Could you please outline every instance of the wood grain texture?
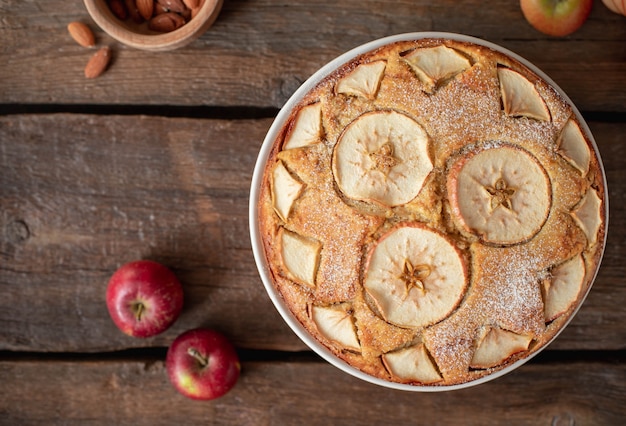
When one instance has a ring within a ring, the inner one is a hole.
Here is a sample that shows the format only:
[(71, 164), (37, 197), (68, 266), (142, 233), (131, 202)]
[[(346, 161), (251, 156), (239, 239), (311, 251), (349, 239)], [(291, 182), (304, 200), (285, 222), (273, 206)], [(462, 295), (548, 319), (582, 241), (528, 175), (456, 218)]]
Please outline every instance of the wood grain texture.
[[(130, 116), (107, 116), (54, 114), (0, 116), (0, 295), (0, 349), (26, 351), (110, 351), (133, 347), (167, 346), (179, 332), (199, 325), (221, 328), (241, 348), (300, 350), (306, 348), (283, 322), (266, 295), (253, 260), (248, 231), (248, 195), (253, 168), (260, 145), (272, 120), (215, 120)], [(553, 349), (626, 349), (626, 289), (623, 285), (626, 229), (626, 155), (623, 140), (626, 124), (591, 122), (591, 126), (605, 162), (609, 186), (612, 219), (605, 258), (597, 280), (587, 300), (571, 324), (549, 348)], [(153, 258), (171, 267), (182, 280), (186, 296), (185, 310), (179, 321), (164, 335), (141, 341), (122, 335), (110, 320), (103, 300), (108, 279), (120, 264), (139, 258)]]
[[(320, 1), (228, 0), (212, 29), (188, 46), (175, 52), (150, 53), (122, 46), (97, 28), (89, 17), (81, 0), (51, 0), (44, 2), (24, 2), (0, 0), (0, 9), (3, 15), (0, 21), (0, 104), (95, 104), (280, 107), (302, 82), (329, 60), (361, 44), (378, 38), (407, 32), (426, 31), (456, 32), (489, 40), (510, 49), (534, 63), (551, 76), (569, 95), (581, 110), (626, 112), (626, 42), (626, 27), (622, 17), (611, 12), (599, 2), (595, 4), (590, 18), (580, 30), (567, 38), (552, 38), (539, 33), (526, 23), (516, 1), (494, 0), (486, 8), (483, 1), (397, 1), (345, 0), (339, 9), (334, 1)], [(65, 25), (74, 20), (90, 23), (96, 32), (98, 44), (113, 46), (113, 61), (107, 73), (93, 81), (82, 78), (83, 67), (92, 52), (77, 45), (68, 35)]]
[[(504, 0), (362, 0), (328, 1), (227, 0), (213, 28), (183, 49), (159, 53), (140, 51), (115, 42), (92, 22), (81, 0), (0, 1), (0, 425), (163, 425), (195, 423), (218, 425), (370, 425), (374, 424), (563, 425), (622, 425), (626, 416), (626, 363), (626, 286), (626, 139), (626, 18), (611, 12), (598, 0), (583, 27), (569, 37), (552, 38), (535, 31), (523, 18), (518, 1)], [(276, 112), (305, 79), (330, 60), (359, 45), (384, 36), (417, 31), (459, 32), (500, 44), (536, 64), (561, 86), (589, 121), (605, 164), (610, 200), (609, 236), (603, 263), (590, 294), (573, 321), (549, 348), (512, 373), (475, 388), (440, 394), (414, 394), (377, 387), (347, 375), (311, 353), (282, 320), (266, 294), (254, 264), (248, 232), (249, 185), (258, 150)], [(123, 262), (148, 257), (170, 266), (183, 282), (186, 299), (183, 314), (169, 331), (148, 340), (124, 336), (108, 318), (104, 294), (109, 277)], [(231, 393), (213, 402), (194, 402), (178, 394), (168, 382), (163, 362), (165, 348), (182, 332), (201, 325), (218, 329), (231, 339), (243, 357), (242, 377)], [(94, 51), (76, 45), (65, 28), (72, 21), (86, 22), (95, 30), (97, 46), (111, 45), (114, 57), (107, 72), (93, 81), (83, 78), (83, 68)]]
[(622, 363), (530, 363), (508, 375), (477, 387), (452, 392), (420, 394), (390, 390), (358, 380), (325, 363), (313, 362), (244, 362), (240, 381), (225, 397), (209, 402), (191, 401), (176, 393), (168, 381), (162, 360), (134, 361), (99, 362), (64, 362), (8, 361), (0, 362), (0, 415), (3, 424), (126, 425), (151, 425), (180, 424), (183, 417), (186, 424), (230, 425), (335, 425), (416, 424), (441, 425), (457, 424), (472, 425), (535, 425), (539, 424), (618, 425), (626, 418), (626, 407), (622, 402), (626, 392), (626, 366)]
[[(46, 116), (14, 116), (0, 119), (0, 164), (1, 235), (0, 300), (0, 348), (21, 350), (80, 351), (112, 350), (130, 346), (167, 345), (176, 334), (193, 326), (212, 326), (226, 329), (233, 340), (247, 347), (302, 348), (302, 344), (283, 324), (264, 291), (253, 261), (248, 230), (248, 195), (252, 170), (262, 138), (270, 124), (269, 120), (242, 122), (125, 117), (50, 115)], [(121, 335), (109, 319), (104, 300), (107, 281), (114, 270), (123, 263), (138, 258), (149, 258), (160, 261), (172, 268), (183, 282), (186, 300), (183, 316), (169, 332), (155, 339), (137, 340)]]

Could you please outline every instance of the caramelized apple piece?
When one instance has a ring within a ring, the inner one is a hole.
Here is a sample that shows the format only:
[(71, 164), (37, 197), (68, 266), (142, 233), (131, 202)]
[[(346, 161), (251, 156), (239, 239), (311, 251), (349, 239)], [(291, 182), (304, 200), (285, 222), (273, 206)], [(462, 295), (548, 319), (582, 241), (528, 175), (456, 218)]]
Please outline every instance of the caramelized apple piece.
[(355, 351), (360, 351), (360, 347), (353, 320), (349, 304), (340, 304), (326, 307), (310, 305), (310, 315), (318, 330), (323, 336), (347, 349)]
[(498, 366), (517, 353), (527, 350), (532, 339), (532, 336), (519, 334), (496, 327), (488, 327), (483, 330), (482, 336), (478, 338), (477, 348), (473, 356), (470, 366), (471, 368), (484, 369)]
[(271, 186), (271, 195), (275, 211), (283, 221), (287, 221), (289, 214), (296, 199), (297, 201), (303, 190), (304, 184), (292, 176), (280, 160), (276, 165), (272, 173), (273, 178)]
[(485, 242), (502, 245), (509, 245), (524, 242), (540, 231), (548, 216), (551, 205), (551, 184), (545, 171), (538, 161), (529, 152), (513, 145), (502, 144), (498, 146), (477, 147), (475, 151), (462, 157), (450, 169), (448, 175), (447, 189), (454, 217), (460, 227), (479, 236)]
[(452, 244), (442, 235), (422, 225), (405, 223), (398, 226), (379, 239), (368, 256), (364, 282), (365, 289), (375, 302), (378, 310), (386, 321), (404, 327), (420, 327), (435, 323), (448, 316), (458, 305), (466, 289), (467, 269), (464, 259)]
[(552, 321), (567, 311), (576, 301), (584, 283), (586, 271), (584, 260), (581, 253), (554, 268), (549, 279), (543, 281), (542, 286), (544, 301), (544, 314), (546, 322)]
[(454, 49), (441, 45), (436, 47), (417, 49), (404, 57), (404, 59), (411, 67), (424, 84), (426, 92), (433, 93), (438, 83), (446, 80), (463, 71), (471, 66), (470, 60)]
[(415, 121), (406, 115), (393, 111), (377, 111), (363, 114), (349, 124), (340, 137), (334, 149), (333, 166), (333, 174), (340, 189), (349, 198), (376, 202), (389, 207), (408, 203), (416, 197), (433, 166), (428, 152), (429, 140), (425, 130)]
[(362, 64), (357, 67), (339, 81), (336, 86), (336, 92), (338, 93), (363, 97), (369, 99), (374, 99), (378, 91), (380, 84), (386, 65), (386, 61), (377, 61), (370, 63)]
[(321, 115), (321, 103), (318, 102), (304, 107), (298, 112), (290, 130), (286, 137), (283, 148), (285, 150), (303, 147), (315, 144), (320, 142), (323, 134)]
[(498, 75), (500, 82), (502, 101), (505, 113), (510, 116), (523, 116), (544, 121), (550, 121), (550, 114), (545, 102), (538, 92), (533, 84), (523, 76), (517, 72), (508, 68), (498, 67)]
[(601, 211), (602, 202), (596, 191), (590, 187), (572, 213), (573, 217), (585, 234), (587, 238), (589, 247), (593, 245), (597, 242), (598, 233), (602, 224), (602, 209)]
[(420, 344), (410, 347), (387, 353), (382, 356), (383, 363), (390, 374), (401, 381), (410, 382), (419, 382), (425, 384), (431, 384), (440, 381), (442, 378), (430, 357), (424, 344)]
[(559, 153), (577, 169), (578, 169), (584, 177), (588, 173), (590, 162), (591, 152), (579, 126), (574, 120), (570, 119), (566, 124), (562, 131), (557, 144)]
[(280, 251), (283, 263), (292, 278), (298, 282), (313, 288), (316, 286), (315, 279), (319, 264), (319, 259), (322, 243), (313, 239), (305, 237), (280, 227), (278, 238), (280, 246)]

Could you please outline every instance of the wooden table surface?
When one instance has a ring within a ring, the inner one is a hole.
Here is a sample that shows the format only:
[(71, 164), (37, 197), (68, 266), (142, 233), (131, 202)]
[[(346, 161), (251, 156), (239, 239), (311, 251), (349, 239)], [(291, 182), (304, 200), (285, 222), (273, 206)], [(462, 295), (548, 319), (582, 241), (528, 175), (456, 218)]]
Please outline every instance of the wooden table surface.
[[(255, 425), (486, 424), (619, 425), (626, 420), (626, 170), (626, 18), (610, 12), (597, 0), (585, 26), (567, 38), (551, 38), (527, 25), (515, 0), (386, 1), (228, 0), (213, 28), (187, 47), (168, 53), (143, 52), (120, 45), (94, 26), (80, 0), (0, 1), (0, 425), (57, 424), (210, 424)], [(281, 319), (264, 290), (252, 257), (248, 228), (248, 198), (251, 175), (260, 145), (278, 110), (301, 83), (326, 62), (355, 46), (384, 36), (415, 31), (461, 32), (503, 45), (536, 64), (565, 90), (588, 121), (604, 161), (610, 193), (610, 233), (603, 263), (590, 295), (570, 325), (548, 349), (513, 373), (477, 387), (446, 393), (410, 393), (378, 387), (347, 375), (310, 352)], [(142, 340), (124, 336), (108, 317), (104, 296), (108, 278), (122, 263), (141, 258), (155, 259), (171, 267), (183, 282), (186, 299), (183, 314), (171, 329), (156, 337)], [(219, 329), (233, 341), (242, 359), (242, 375), (236, 387), (224, 397), (210, 402), (192, 402), (176, 392), (165, 377), (164, 358), (168, 345), (182, 331), (201, 326)], [(113, 48), (113, 62), (107, 72), (93, 81), (83, 78), (83, 67), (93, 52), (79, 46), (68, 35), (66, 25), (75, 19), (92, 25), (99, 45)]]

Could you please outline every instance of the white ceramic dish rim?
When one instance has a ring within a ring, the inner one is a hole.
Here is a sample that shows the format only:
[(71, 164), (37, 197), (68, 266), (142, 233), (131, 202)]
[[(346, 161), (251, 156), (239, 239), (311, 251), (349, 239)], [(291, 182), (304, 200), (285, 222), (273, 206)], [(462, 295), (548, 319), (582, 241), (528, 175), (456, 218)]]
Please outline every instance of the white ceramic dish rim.
[[(591, 141), (601, 169), (605, 192), (605, 237), (601, 250), (600, 263), (604, 252), (608, 227), (608, 190), (605, 173), (600, 154), (592, 134), (581, 114), (570, 99), (556, 83), (543, 72), (527, 60), (499, 45), (474, 37), (454, 33), (438, 32), (415, 32), (390, 36), (368, 42), (345, 53), (327, 63), (302, 84), (279, 111), (262, 144), (252, 177), (249, 205), (249, 222), (251, 242), (255, 261), (265, 288), (272, 302), (284, 320), (295, 333), (306, 345), (331, 364), (352, 376), (374, 384), (398, 390), (421, 392), (437, 392), (464, 389), (487, 382), (502, 376), (516, 369), (544, 350), (565, 328), (573, 318), (584, 301), (592, 285), (588, 289), (576, 310), (555, 336), (541, 348), (529, 356), (487, 376), (468, 382), (456, 385), (436, 386), (418, 386), (387, 381), (367, 374), (350, 365), (336, 356), (327, 348), (314, 338), (293, 315), (274, 286), (265, 255), (258, 222), (258, 202), (264, 170), (275, 139), (283, 125), (288, 118), (293, 107), (312, 89), (327, 76), (345, 63), (362, 54), (391, 43), (429, 38), (439, 38), (472, 43), (483, 46), (508, 55), (526, 66), (550, 84), (569, 104), (582, 125), (582, 129)], [(598, 272), (599, 266), (594, 273), (591, 284), (594, 282)]]

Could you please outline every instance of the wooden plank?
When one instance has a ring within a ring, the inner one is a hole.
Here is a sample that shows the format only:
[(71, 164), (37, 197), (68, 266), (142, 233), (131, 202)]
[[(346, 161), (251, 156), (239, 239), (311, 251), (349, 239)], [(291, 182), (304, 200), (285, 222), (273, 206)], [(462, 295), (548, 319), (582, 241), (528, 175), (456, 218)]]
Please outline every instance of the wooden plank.
[[(239, 122), (128, 117), (50, 115), (0, 118), (0, 198), (2, 206), (0, 217), (2, 233), (0, 272), (0, 324), (0, 348), (21, 350), (110, 350), (132, 346), (167, 345), (176, 334), (193, 326), (208, 325), (225, 328), (235, 341), (249, 347), (303, 348), (302, 344), (282, 322), (262, 287), (252, 256), (248, 228), (248, 195), (252, 169), (263, 135), (270, 124), (269, 120)], [(153, 258), (173, 268), (184, 284), (186, 302), (183, 316), (169, 332), (158, 338), (138, 341), (121, 335), (108, 318), (104, 298), (108, 278), (120, 264), (138, 258)]]
[(533, 361), (510, 374), (477, 387), (446, 393), (416, 393), (392, 390), (358, 380), (325, 363), (315, 362), (244, 362), (240, 379), (231, 392), (219, 399), (208, 402), (192, 401), (178, 394), (168, 381), (163, 362), (159, 360), (139, 361), (123, 361), (56, 362), (14, 361), (0, 362), (0, 415), (4, 424), (30, 425), (35, 424), (96, 425), (100, 424), (135, 425), (198, 423), (214, 425), (315, 425), (430, 424), (434, 425), (457, 424), (495, 425), (500, 424), (531, 425), (541, 424), (618, 425), (626, 418), (626, 407), (623, 400), (626, 390), (626, 367), (624, 363), (606, 362), (538, 363)]
[[(44, 2), (14, 2), (0, 0), (0, 39), (4, 41), (0, 54), (0, 104), (99, 104), (280, 107), (302, 82), (329, 60), (358, 45), (384, 36), (417, 31), (438, 31), (462, 33), (479, 37), (502, 45), (527, 58), (548, 73), (569, 95), (583, 111), (626, 111), (626, 65), (624, 61), (626, 30), (622, 18), (597, 2), (589, 19), (579, 31), (567, 38), (552, 38), (539, 33), (526, 23), (516, 2), (501, 0), (491, 2), (446, 0), (435, 2), (424, 0), (387, 3), (373, 0), (345, 0), (338, 9), (333, 1), (312, 2), (303, 0), (278, 3), (272, 0), (228, 1), (214, 26), (198, 40), (182, 50), (157, 54), (124, 47), (99, 30), (89, 18), (81, 0), (51, 0)], [(113, 45), (113, 62), (108, 73), (95, 80), (83, 79), (83, 68), (92, 52), (75, 44), (67, 34), (66, 25), (73, 20), (88, 22), (96, 29), (99, 45)]]
[[(252, 257), (248, 231), (248, 195), (251, 176), (257, 153), (271, 120), (211, 120), (132, 116), (102, 116), (55, 114), (0, 117), (0, 292), (0, 349), (31, 351), (107, 351), (132, 347), (167, 346), (180, 331), (202, 325), (220, 328), (243, 348), (298, 350), (306, 348), (282, 321), (264, 291)], [(626, 293), (622, 278), (626, 275), (624, 238), (626, 226), (626, 146), (621, 141), (626, 123), (591, 123), (606, 164), (611, 200), (611, 230), (604, 262), (594, 288), (576, 318), (551, 347), (555, 349), (626, 349), (625, 311)], [(184, 284), (187, 304), (181, 318), (168, 333), (143, 341), (121, 335), (109, 319), (103, 299), (108, 278), (121, 263), (143, 257), (157, 259), (174, 269)]]

